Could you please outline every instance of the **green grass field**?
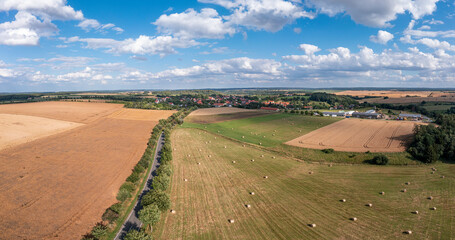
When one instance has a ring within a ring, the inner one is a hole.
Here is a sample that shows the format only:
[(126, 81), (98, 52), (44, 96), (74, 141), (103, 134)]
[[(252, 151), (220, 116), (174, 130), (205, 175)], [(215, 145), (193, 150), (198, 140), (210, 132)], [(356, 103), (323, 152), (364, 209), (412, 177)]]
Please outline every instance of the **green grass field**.
[[(172, 178), (171, 191), (172, 209), (176, 210), (175, 214), (168, 213), (162, 216), (162, 220), (154, 230), (154, 239), (455, 239), (455, 165), (446, 164), (403, 166), (376, 166), (364, 164), (334, 164), (330, 167), (327, 163), (311, 163), (303, 162), (252, 144), (244, 144), (236, 140), (222, 137), (218, 134), (187, 127), (173, 130), (172, 136), (174, 173)], [(439, 169), (434, 173), (430, 173), (433, 166)], [(403, 234), (407, 230), (412, 230), (412, 235)], [(229, 223), (227, 219), (234, 219), (235, 223)], [(427, 200), (428, 196), (433, 196), (434, 200)], [(315, 223), (315, 229), (307, 225)], [(364, 206), (372, 202), (372, 207)], [(438, 210), (429, 210), (434, 206)], [(270, 145), (277, 144), (271, 140)], [(378, 194), (384, 190), (385, 195)], [(359, 220), (352, 221), (353, 216)], [(417, 210), (420, 214), (412, 214)], [(287, 138), (282, 134), (281, 139)], [(407, 188), (407, 192), (400, 191)]]

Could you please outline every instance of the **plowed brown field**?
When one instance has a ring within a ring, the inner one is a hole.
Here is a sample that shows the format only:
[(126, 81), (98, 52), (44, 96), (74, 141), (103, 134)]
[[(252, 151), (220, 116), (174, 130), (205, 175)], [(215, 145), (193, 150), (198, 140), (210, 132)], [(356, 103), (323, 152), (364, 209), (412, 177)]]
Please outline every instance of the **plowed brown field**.
[(405, 150), (405, 145), (412, 137), (414, 126), (419, 123), (414, 122), (396, 121), (373, 120), (351, 119), (345, 119), (311, 132), (288, 142), (286, 144), (299, 147), (319, 149), (324, 149), (331, 148), (338, 151), (357, 152), (400, 152)]
[[(88, 123), (75, 128), (9, 148), (0, 151), (0, 203), (0, 239), (80, 239), (82, 235), (89, 231), (94, 224), (99, 221), (104, 210), (116, 201), (115, 197), (120, 186), (131, 172), (131, 168), (137, 163), (146, 147), (150, 132), (159, 119), (169, 117), (175, 111), (155, 111), (153, 118), (147, 113), (130, 109), (122, 112), (121, 105), (90, 103), (47, 102), (36, 104), (21, 104), (0, 106), (0, 113), (8, 112), (25, 113), (29, 110), (34, 115), (51, 117), (55, 119), (70, 119), (74, 116), (75, 121)], [(126, 118), (125, 113), (131, 113), (134, 119), (140, 118), (144, 120), (133, 120), (107, 117), (118, 110)], [(55, 106), (56, 112), (51, 111)]]

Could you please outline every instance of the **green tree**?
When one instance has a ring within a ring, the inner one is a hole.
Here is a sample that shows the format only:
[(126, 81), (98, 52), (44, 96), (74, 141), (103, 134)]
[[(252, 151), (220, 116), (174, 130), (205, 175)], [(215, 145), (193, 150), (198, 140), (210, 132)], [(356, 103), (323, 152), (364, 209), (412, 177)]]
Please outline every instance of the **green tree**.
[(161, 211), (165, 211), (169, 209), (171, 204), (169, 195), (166, 193), (160, 190), (153, 190), (149, 192), (142, 198), (141, 203), (141, 205), (145, 207), (146, 206), (153, 204), (157, 205)]
[(372, 162), (377, 165), (387, 165), (389, 161), (388, 157), (382, 154), (380, 155), (378, 155), (373, 158)]
[(125, 189), (120, 189), (118, 193), (116, 198), (121, 202), (122, 202), (131, 197), (131, 193), (127, 190)]
[(132, 229), (127, 232), (128, 233), (124, 236), (123, 240), (151, 240), (153, 239), (151, 235), (149, 235), (146, 233), (142, 231), (139, 231), (135, 229)]
[(146, 225), (150, 226), (150, 230), (152, 226), (160, 220), (160, 214), (161, 214), (160, 210), (157, 205), (153, 204), (146, 206), (142, 209), (139, 212), (139, 220)]

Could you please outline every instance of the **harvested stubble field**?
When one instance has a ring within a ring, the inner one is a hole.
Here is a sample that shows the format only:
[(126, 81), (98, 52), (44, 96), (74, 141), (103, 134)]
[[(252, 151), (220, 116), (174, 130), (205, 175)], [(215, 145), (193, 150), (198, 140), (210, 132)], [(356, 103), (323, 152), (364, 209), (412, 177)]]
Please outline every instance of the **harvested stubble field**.
[[(399, 166), (343, 165), (334, 164), (331, 168), (326, 164), (309, 164), (280, 156), (253, 145), (242, 146), (242, 144), (211, 133), (195, 129), (182, 128), (174, 131), (172, 135), (174, 172), (170, 191), (173, 208), (177, 212), (163, 215), (162, 221), (154, 229), (155, 239), (402, 239), (451, 239), (455, 237), (455, 165), (441, 164), (434, 166), (439, 170), (434, 174), (430, 174), (431, 170), (429, 166)], [(402, 233), (407, 230), (412, 230), (413, 234), (409, 236)], [(351, 217), (356, 217), (358, 221), (350, 221)], [(406, 193), (399, 191), (404, 188), (408, 189)], [(433, 196), (434, 200), (428, 200), (427, 196)], [(419, 210), (419, 215), (410, 213)], [(235, 223), (229, 223), (228, 219), (233, 219)], [(372, 207), (364, 206), (372, 202)], [(314, 223), (316, 227), (309, 227)], [(383, 190), (386, 194), (380, 195)], [(434, 212), (431, 207), (437, 208)]]
[(247, 118), (266, 115), (273, 114), (273, 112), (261, 110), (253, 110), (249, 109), (233, 108), (224, 107), (222, 108), (213, 108), (199, 109), (191, 113), (186, 119), (186, 121), (193, 123), (205, 124), (210, 123), (214, 123), (232, 120), (242, 119)]
[[(93, 225), (99, 221), (105, 209), (116, 202), (116, 194), (120, 186), (131, 172), (131, 169), (139, 160), (145, 149), (151, 130), (160, 118), (168, 118), (174, 111), (155, 111), (152, 119), (148, 110), (127, 110), (134, 112), (130, 120), (122, 109), (122, 105), (95, 103), (44, 102), (40, 103), (21, 104), (0, 106), (0, 113), (28, 115), (46, 117), (52, 122), (56, 119), (77, 122), (80, 126), (72, 129), (1, 150), (0, 155), (0, 201), (3, 205), (0, 209), (0, 239), (78, 239), (90, 230)], [(25, 124), (21, 131), (28, 131)], [(142, 120), (137, 119), (142, 115)], [(22, 117), (15, 120), (20, 121)]]
[(414, 127), (418, 124), (414, 122), (400, 121), (370, 120), (362, 119), (346, 119), (319, 129), (299, 137), (288, 142), (286, 144), (299, 147), (319, 149), (324, 149), (331, 148), (337, 151), (356, 152), (400, 152), (405, 151), (405, 147), (407, 142), (412, 139)]
[(451, 92), (437, 91), (392, 91), (394, 90), (386, 91), (367, 91), (353, 90), (349, 90), (347, 91), (337, 92), (334, 94), (339, 95), (347, 95), (361, 97), (371, 96), (378, 97), (400, 98), (404, 98), (408, 96), (417, 97), (435, 97), (450, 96), (455, 95), (455, 94)]

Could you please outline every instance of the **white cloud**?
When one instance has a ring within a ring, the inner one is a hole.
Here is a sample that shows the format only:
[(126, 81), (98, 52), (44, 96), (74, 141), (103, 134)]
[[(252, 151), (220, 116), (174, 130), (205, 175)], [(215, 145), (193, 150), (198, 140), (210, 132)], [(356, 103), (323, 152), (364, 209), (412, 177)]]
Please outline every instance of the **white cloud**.
[(182, 13), (176, 13), (168, 15), (162, 15), (153, 23), (158, 26), (158, 30), (166, 34), (171, 34), (178, 37), (191, 38), (202, 38), (219, 39), (224, 38), (225, 34), (232, 35), (237, 31), (229, 24), (223, 21), (216, 10), (209, 8), (205, 8), (199, 13), (192, 9), (189, 9)]
[(100, 24), (97, 20), (93, 19), (84, 19), (84, 20), (80, 22), (77, 26), (88, 32), (88, 31), (93, 30), (97, 30), (99, 31), (111, 29), (120, 33), (124, 31), (122, 28), (117, 27), (113, 24), (112, 23), (104, 24)]
[(380, 30), (379, 30), (377, 35), (374, 35), (370, 36), (370, 41), (381, 44), (388, 44), (386, 43), (394, 38), (394, 35), (386, 31)]
[(54, 35), (58, 31), (57, 27), (48, 20), (41, 21), (31, 14), (27, 12), (19, 11), (15, 16), (15, 20), (10, 22), (5, 22), (0, 24), (0, 44), (7, 45), (38, 45), (40, 37), (44, 36), (46, 37)]
[(231, 7), (233, 10), (233, 14), (225, 17), (231, 23), (257, 30), (264, 30), (272, 32), (276, 32), (282, 29), (287, 24), (289, 24), (300, 18), (313, 18), (315, 14), (304, 11), (302, 7), (293, 2), (281, 0), (234, 0), (235, 7)]
[(345, 13), (351, 16), (352, 20), (361, 24), (373, 27), (382, 27), (391, 26), (390, 22), (396, 19), (398, 14), (403, 14), (406, 12), (410, 12), (414, 19), (419, 19), (426, 15), (432, 14), (436, 9), (436, 3), (438, 0), (385, 0), (364, 0), (360, 1), (356, 0), (309, 0), (308, 4), (319, 10), (321, 12), (333, 16), (340, 13)]
[(10, 10), (26, 11), (33, 14), (49, 20), (83, 20), (83, 13), (80, 11), (75, 11), (71, 6), (67, 6), (66, 0), (2, 0), (0, 3), (0, 11), (12, 11)]
[(302, 31), (302, 29), (300, 28), (294, 28), (293, 31), (298, 34), (300, 34)]
[(177, 53), (176, 48), (187, 48), (202, 44), (193, 40), (178, 38), (170, 36), (159, 36), (153, 37), (142, 35), (135, 39), (126, 39), (122, 41), (106, 38), (83, 38), (75, 37), (64, 39), (67, 42), (85, 42), (87, 48), (94, 49), (107, 49), (108, 52), (119, 54), (123, 53), (144, 55), (147, 54), (164, 56)]
[(423, 21), (424, 24), (437, 25), (444, 24), (444, 22), (440, 20), (430, 19), (432, 20), (427, 20)]
[(153, 78), (163, 78), (167, 79), (178, 78), (204, 78), (217, 76), (218, 77), (231, 77), (235, 79), (244, 79), (257, 78), (272, 79), (277, 78), (282, 74), (279, 68), (281, 67), (281, 63), (268, 59), (253, 59), (245, 57), (241, 58), (238, 58), (215, 61), (187, 68), (179, 68), (163, 71), (152, 75)]
[(418, 30), (414, 29), (415, 24), (415, 20), (411, 20), (407, 28), (403, 33), (405, 34), (403, 35), (407, 35), (419, 38), (426, 37), (436, 37), (451, 38), (455, 38), (455, 30), (437, 31), (430, 31)]
[(309, 44), (300, 44), (299, 47), (299, 49), (304, 51), (306, 55), (311, 55), (315, 53), (316, 52), (320, 51), (321, 49), (317, 46)]
[(282, 29), (287, 24), (291, 23), (300, 18), (313, 18), (315, 14), (307, 12), (300, 6), (299, 1), (273, 0), (198, 0), (199, 2), (219, 5), (232, 11), (232, 14), (224, 17), (228, 22), (236, 25), (243, 26), (256, 30), (263, 30), (272, 32), (276, 32)]

